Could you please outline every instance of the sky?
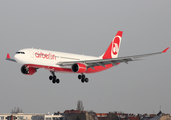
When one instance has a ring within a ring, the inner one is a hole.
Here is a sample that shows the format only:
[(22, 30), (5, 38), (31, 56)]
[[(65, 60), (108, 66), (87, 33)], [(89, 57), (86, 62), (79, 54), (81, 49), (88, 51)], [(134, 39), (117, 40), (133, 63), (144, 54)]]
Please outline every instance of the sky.
[(171, 30), (170, 0), (160, 1), (162, 0), (143, 0), (139, 1), (133, 0), (126, 1), (116, 0), (115, 1), (109, 0), (86, 0), (82, 1), (76, 0), (72, 1), (66, 0), (14, 0), (0, 0), (0, 49), (1, 53), (0, 60), (1, 64), (0, 81), (0, 113), (10, 113), (14, 107), (18, 107), (22, 109), (24, 113), (52, 113), (58, 111), (63, 112), (66, 110), (76, 109), (78, 100), (82, 100), (85, 111), (92, 110), (96, 112), (103, 113), (111, 112), (115, 111), (135, 114), (140, 113), (158, 113), (161, 105), (162, 112), (171, 114), (171, 97), (170, 93), (171, 89), (171, 51), (170, 49), (164, 54), (147, 57), (140, 61), (132, 62), (128, 64), (123, 63), (105, 71), (93, 74), (85, 74), (89, 79), (89, 83), (81, 83), (76, 76), (79, 74), (72, 74), (56, 73), (57, 77), (60, 78), (60, 84), (53, 84), (49, 79), (50, 72), (40, 68), (38, 72), (31, 76), (22, 74), (20, 70), (21, 64), (16, 63), (4, 60), (9, 52), (12, 58), (18, 50), (25, 48), (39, 48), (49, 50), (96, 56), (100, 56), (105, 52), (114, 36), (119, 30), (123, 31), (122, 41), (119, 53), (119, 57), (157, 52), (161, 51), (168, 47), (171, 47), (171, 42), (170, 38)]

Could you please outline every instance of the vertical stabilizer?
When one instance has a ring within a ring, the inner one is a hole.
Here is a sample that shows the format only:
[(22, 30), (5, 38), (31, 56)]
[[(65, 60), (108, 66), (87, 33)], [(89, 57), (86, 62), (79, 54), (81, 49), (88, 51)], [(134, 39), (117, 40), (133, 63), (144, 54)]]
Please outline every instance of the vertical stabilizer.
[(118, 31), (114, 38), (113, 39), (111, 43), (106, 51), (101, 57), (104, 59), (117, 58), (118, 56), (120, 46), (121, 42), (122, 35), (123, 31)]

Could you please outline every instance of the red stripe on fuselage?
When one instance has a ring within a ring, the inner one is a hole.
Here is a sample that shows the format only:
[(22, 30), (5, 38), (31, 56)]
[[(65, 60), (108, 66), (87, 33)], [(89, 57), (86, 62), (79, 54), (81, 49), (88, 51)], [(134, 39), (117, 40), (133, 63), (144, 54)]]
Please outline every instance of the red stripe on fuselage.
[[(28, 65), (30, 67), (39, 68), (43, 68), (49, 70), (49, 71), (62, 72), (75, 73), (69, 68), (64, 68), (49, 66), (42, 65), (30, 64), (25, 64)], [(89, 67), (85, 73), (94, 73), (102, 71), (110, 68), (114, 66), (112, 64), (108, 64), (106, 65), (104, 66), (106, 67), (100, 66), (95, 66), (94, 69), (90, 68)], [(117, 65), (119, 64), (121, 63), (117, 63)]]
[(39, 68), (43, 68), (51, 71), (60, 72), (72, 72), (72, 70), (68, 68), (63, 68), (50, 66), (41, 65), (31, 64), (25, 64), (28, 65), (30, 67)]

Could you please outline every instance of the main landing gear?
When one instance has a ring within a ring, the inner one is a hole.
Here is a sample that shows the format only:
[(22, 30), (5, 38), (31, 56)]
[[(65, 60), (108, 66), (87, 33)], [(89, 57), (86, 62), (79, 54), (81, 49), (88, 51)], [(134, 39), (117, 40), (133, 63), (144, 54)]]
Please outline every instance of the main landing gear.
[(88, 83), (89, 79), (84, 76), (86, 75), (82, 74), (80, 75), (78, 75), (78, 79), (80, 79), (83, 84), (84, 82)]
[[(52, 81), (53, 84), (57, 83), (57, 85), (60, 81), (56, 76), (54, 72), (52, 71), (50, 71), (52, 75), (49, 76), (49, 80), (53, 80)], [(80, 79), (83, 84), (84, 82), (87, 83), (89, 82), (89, 79), (87, 78), (86, 77), (83, 73), (79, 75), (78, 74), (78, 79)]]
[(58, 83), (60, 82), (59, 78), (58, 80), (54, 72), (52, 70), (51, 73), (52, 75), (49, 76), (49, 80), (53, 80), (52, 81), (53, 84)]

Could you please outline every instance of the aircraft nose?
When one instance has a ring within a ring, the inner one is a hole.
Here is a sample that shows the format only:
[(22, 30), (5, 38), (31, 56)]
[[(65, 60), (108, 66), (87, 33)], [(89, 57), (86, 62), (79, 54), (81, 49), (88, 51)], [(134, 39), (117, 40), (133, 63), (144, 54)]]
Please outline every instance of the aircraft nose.
[(21, 55), (19, 54), (15, 54), (14, 57), (14, 58), (19, 64), (21, 61)]
[(17, 62), (18, 58), (18, 55), (16, 54), (15, 53), (14, 58)]
[(25, 57), (25, 51), (21, 50), (17, 52), (16, 53), (14, 56), (14, 58), (18, 63), (23, 64), (24, 64), (24, 61), (28, 59), (26, 58)]

